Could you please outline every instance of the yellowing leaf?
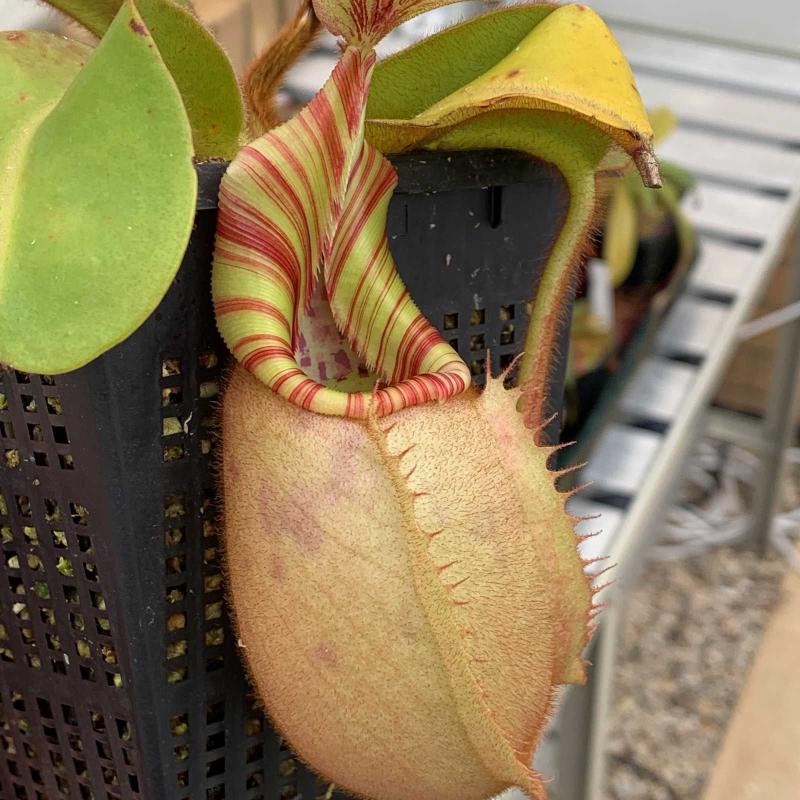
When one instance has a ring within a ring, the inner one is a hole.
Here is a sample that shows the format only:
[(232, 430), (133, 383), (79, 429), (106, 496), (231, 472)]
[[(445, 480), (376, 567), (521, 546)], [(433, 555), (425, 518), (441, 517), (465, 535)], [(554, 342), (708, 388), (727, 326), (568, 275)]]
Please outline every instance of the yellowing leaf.
[(618, 287), (626, 280), (635, 263), (639, 242), (638, 212), (625, 181), (617, 180), (611, 195), (603, 235), (602, 257), (609, 266), (613, 286)]
[[(24, 34), (0, 34), (0, 104), (5, 108), (17, 106), (16, 115), (0, 117), (0, 174), (5, 175), (0, 194), (0, 360), (25, 371), (56, 373), (78, 368), (133, 332), (155, 308), (175, 275), (188, 240), (194, 214), (196, 181), (192, 160), (191, 133), (179, 95), (133, 3), (124, 4), (106, 36), (78, 73), (75, 57), (55, 75), (42, 38)], [(22, 97), (38, 98), (28, 111)]]
[(422, 144), (448, 128), (487, 111), (507, 108), (561, 112), (586, 120), (637, 161), (646, 180), (657, 183), (659, 174), (651, 153), (652, 131), (629, 67), (611, 33), (599, 17), (588, 7), (576, 4), (550, 8), (520, 42), (512, 45), (499, 62), (411, 117), (384, 116), (402, 109), (381, 102), (391, 91), (382, 75), (384, 69), (389, 75), (401, 73), (407, 86), (413, 86), (415, 82), (427, 83), (426, 70), (439, 71), (430, 64), (453, 61), (466, 29), (487, 30), (492, 21), (514, 10), (502, 10), (441, 33), (420, 47), (428, 58), (413, 57), (415, 47), (388, 60), (387, 64), (397, 63), (393, 70), (380, 64), (375, 76), (376, 98), (369, 106), (368, 138), (384, 152), (400, 152)]

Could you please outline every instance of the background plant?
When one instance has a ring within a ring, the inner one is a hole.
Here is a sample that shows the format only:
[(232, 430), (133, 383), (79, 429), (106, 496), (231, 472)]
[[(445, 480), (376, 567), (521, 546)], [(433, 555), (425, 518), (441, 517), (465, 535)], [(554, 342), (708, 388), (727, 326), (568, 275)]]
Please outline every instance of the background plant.
[[(609, 179), (606, 219), (603, 230), (602, 258), (609, 265), (613, 287), (620, 287), (630, 274), (636, 261), (640, 241), (663, 230), (664, 223), (671, 221), (677, 234), (679, 249), (676, 269), (687, 266), (693, 255), (696, 243), (694, 229), (680, 207), (680, 197), (695, 184), (693, 177), (680, 167), (667, 161), (661, 161), (660, 167), (663, 180), (660, 192), (650, 192), (643, 188), (637, 174), (629, 172), (621, 177)], [(654, 133), (654, 142), (656, 146), (671, 134), (677, 124), (676, 116), (665, 106), (653, 110), (649, 114)]]

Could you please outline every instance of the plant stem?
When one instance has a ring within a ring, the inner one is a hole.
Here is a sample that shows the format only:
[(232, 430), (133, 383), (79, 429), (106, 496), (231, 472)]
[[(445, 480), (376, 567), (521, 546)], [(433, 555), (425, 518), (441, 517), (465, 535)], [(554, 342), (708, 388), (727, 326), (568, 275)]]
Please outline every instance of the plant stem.
[(523, 388), (523, 404), (520, 410), (525, 414), (526, 424), (539, 432), (549, 417), (551, 376), (559, 358), (566, 355), (559, 352), (559, 335), (566, 322), (576, 275), (595, 209), (597, 168), (609, 148), (609, 141), (604, 134), (585, 122), (571, 115), (537, 109), (526, 114), (504, 111), (485, 115), (448, 131), (433, 147), (443, 149), (495, 148), (516, 150), (551, 164), (562, 176), (567, 186), (568, 204), (566, 216), (549, 255), (538, 286), (520, 368), (520, 384)]
[(589, 234), (596, 198), (594, 169), (578, 156), (565, 163), (555, 165), (565, 178), (569, 197), (566, 218), (553, 246), (542, 274), (534, 301), (519, 372), (519, 383), (523, 388), (525, 399), (524, 411), (527, 425), (539, 431), (558, 408), (558, 398), (553, 398), (550, 391), (553, 375), (560, 358), (565, 358), (567, 354), (562, 352), (560, 338), (569, 323), (570, 307), (582, 254)]

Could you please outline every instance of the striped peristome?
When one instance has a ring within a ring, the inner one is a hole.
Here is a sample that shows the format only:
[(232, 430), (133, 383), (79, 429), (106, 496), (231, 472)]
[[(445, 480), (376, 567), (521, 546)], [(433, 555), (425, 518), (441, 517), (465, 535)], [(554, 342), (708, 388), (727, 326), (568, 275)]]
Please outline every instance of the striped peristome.
[[(430, 400), (443, 400), (465, 390), (470, 383), (470, 370), (417, 308), (403, 284), (390, 253), (385, 231), (387, 208), (397, 177), (387, 160), (363, 140), (364, 112), (369, 81), (375, 59), (374, 54), (349, 47), (323, 89), (296, 118), (244, 147), (221, 182), (219, 216), (213, 280), (214, 303), (219, 329), (232, 352), (243, 366), (281, 396), (309, 411), (363, 419), (372, 409), (380, 416)], [(322, 272), (332, 312), (341, 332), (364, 362), (387, 384), (371, 392), (347, 392), (328, 387), (305, 372), (296, 359), (300, 316), (309, 309), (314, 287)]]

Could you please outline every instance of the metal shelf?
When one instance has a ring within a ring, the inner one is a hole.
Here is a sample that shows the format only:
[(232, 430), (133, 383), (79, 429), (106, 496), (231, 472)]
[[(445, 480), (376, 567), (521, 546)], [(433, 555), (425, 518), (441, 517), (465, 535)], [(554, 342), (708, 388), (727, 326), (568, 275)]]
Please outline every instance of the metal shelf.
[[(616, 642), (625, 590), (637, 578), (645, 552), (658, 530), (658, 520), (671, 496), (716, 390), (739, 343), (739, 329), (752, 313), (788, 245), (800, 212), (800, 61), (618, 27), (614, 30), (633, 67), (647, 107), (667, 104), (682, 122), (658, 153), (699, 176), (698, 186), (683, 200), (683, 208), (700, 232), (701, 252), (684, 291), (662, 323), (653, 348), (623, 391), (613, 423), (601, 433), (582, 478), (595, 482), (571, 507), (578, 513), (603, 515), (591, 524), (603, 532), (583, 544), (587, 556), (609, 555), (618, 583), (603, 592), (606, 607), (593, 653), (590, 687), (566, 692), (551, 736), (560, 746), (546, 766), (557, 775), (552, 795), (559, 800), (600, 800), (605, 782), (605, 728), (610, 712)], [(764, 427), (767, 441), (763, 488), (755, 508), (762, 527), (768, 527), (797, 369), (797, 343), (800, 325), (793, 324), (784, 329), (773, 381), (772, 406)], [(800, 294), (800, 280), (796, 280), (787, 304)], [(800, 273), (795, 246), (793, 272)]]

